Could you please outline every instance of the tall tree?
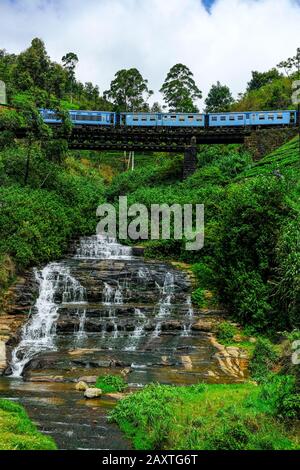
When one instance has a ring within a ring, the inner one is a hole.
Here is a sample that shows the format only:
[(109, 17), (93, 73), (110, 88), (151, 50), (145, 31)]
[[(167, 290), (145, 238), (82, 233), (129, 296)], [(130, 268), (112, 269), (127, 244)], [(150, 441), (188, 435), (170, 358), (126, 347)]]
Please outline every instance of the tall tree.
[(30, 47), (19, 55), (16, 62), (16, 65), (13, 72), (13, 77), (15, 85), (17, 89), (26, 89), (34, 86), (43, 89), (47, 89), (50, 67), (50, 59), (47, 54), (44, 42), (38, 38), (32, 40)]
[(234, 100), (230, 91), (229, 87), (225, 85), (221, 85), (221, 84), (218, 80), (217, 83), (212, 85), (212, 86), (205, 101), (206, 107), (205, 112), (207, 113), (220, 112), (224, 112), (229, 111), (231, 105), (233, 104)]
[(192, 73), (188, 67), (182, 64), (175, 64), (170, 70), (160, 91), (164, 95), (164, 100), (167, 104), (171, 112), (196, 112), (199, 110), (195, 104), (195, 101), (202, 98), (202, 93), (195, 83)]
[(66, 54), (66, 55), (62, 57), (62, 62), (64, 67), (67, 72), (69, 80), (69, 89), (71, 97), (71, 103), (73, 99), (73, 90), (75, 82), (75, 70), (79, 60), (77, 55), (72, 52), (70, 52)]
[(290, 76), (298, 71), (298, 65), (300, 61), (300, 48), (298, 48), (297, 51), (296, 55), (292, 57), (282, 61), (277, 65), (278, 68), (284, 70), (287, 76)]
[(117, 72), (113, 81), (111, 82), (110, 89), (104, 92), (104, 98), (112, 100), (116, 110), (121, 111), (134, 111), (136, 112), (145, 110), (147, 107), (147, 101), (154, 91), (148, 89), (148, 80), (144, 79), (139, 71), (135, 67), (127, 70), (123, 69)]
[(276, 80), (277, 80), (283, 76), (278, 72), (277, 68), (272, 68), (272, 69), (266, 72), (264, 72), (252, 71), (252, 77), (250, 81), (247, 86), (247, 92), (260, 89), (262, 87), (271, 83)]

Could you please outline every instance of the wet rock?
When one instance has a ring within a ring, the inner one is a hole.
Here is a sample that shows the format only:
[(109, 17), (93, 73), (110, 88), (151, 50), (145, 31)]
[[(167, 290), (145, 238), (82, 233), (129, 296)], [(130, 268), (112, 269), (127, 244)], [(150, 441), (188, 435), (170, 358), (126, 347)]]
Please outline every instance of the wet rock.
[(199, 320), (195, 323), (192, 326), (192, 330), (196, 331), (211, 332), (213, 328), (213, 323), (208, 321), (204, 319), (205, 320)]
[(125, 377), (131, 373), (132, 371), (132, 369), (130, 368), (126, 368), (124, 369), (120, 372), (123, 377)]
[(192, 360), (191, 360), (190, 356), (181, 356), (181, 360), (183, 365), (186, 370), (189, 370), (193, 368)]
[(97, 388), (87, 388), (84, 393), (84, 397), (88, 399), (90, 399), (99, 398), (102, 394), (102, 390)]
[(89, 387), (84, 381), (80, 381), (75, 385), (75, 389), (78, 391), (85, 391), (90, 388)]
[(78, 379), (78, 382), (85, 382), (87, 384), (92, 384), (96, 383), (98, 377), (96, 376), (83, 376)]
[(117, 393), (109, 393), (105, 394), (105, 396), (111, 398), (115, 400), (120, 400), (122, 399), (127, 395), (123, 393), (119, 393), (115, 392)]

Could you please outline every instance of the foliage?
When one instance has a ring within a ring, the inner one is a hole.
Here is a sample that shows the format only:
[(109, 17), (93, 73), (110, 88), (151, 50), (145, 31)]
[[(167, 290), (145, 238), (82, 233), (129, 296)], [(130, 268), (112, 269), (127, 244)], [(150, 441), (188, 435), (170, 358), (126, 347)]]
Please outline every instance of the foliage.
[(55, 450), (56, 446), (52, 438), (44, 435), (37, 431), (36, 426), (31, 422), (23, 408), (16, 403), (5, 400), (0, 400), (0, 450)]
[(249, 370), (252, 376), (256, 381), (261, 382), (266, 381), (269, 374), (273, 369), (278, 359), (278, 356), (272, 344), (268, 339), (262, 338), (258, 338), (253, 353), (249, 366)]
[(205, 111), (206, 113), (225, 112), (229, 112), (230, 108), (234, 101), (232, 95), (228, 86), (222, 84), (218, 81), (215, 86), (214, 83), (211, 88), (205, 101), (206, 106)]
[(223, 344), (228, 344), (232, 342), (234, 337), (237, 333), (238, 331), (236, 326), (226, 321), (224, 321), (219, 324), (217, 328), (217, 339)]
[(111, 413), (111, 419), (117, 422), (126, 435), (131, 438), (135, 449), (222, 450), (278, 450), (299, 448), (299, 444), (290, 431), (272, 414), (272, 410), (260, 395), (260, 388), (246, 383), (237, 385), (205, 385), (201, 384), (188, 387), (182, 387), (155, 385), (150, 385), (120, 401)]
[(260, 394), (261, 398), (267, 402), (271, 413), (276, 416), (281, 418), (296, 419), (300, 419), (300, 394), (296, 387), (296, 382), (295, 377), (287, 375), (277, 375), (273, 374), (268, 376), (268, 378), (263, 385)]
[(110, 89), (104, 93), (104, 96), (113, 101), (115, 110), (120, 111), (133, 111), (137, 112), (142, 111), (147, 111), (147, 99), (154, 93), (148, 87), (148, 81), (143, 78), (139, 71), (135, 67), (127, 70), (123, 69), (117, 72), (113, 81), (111, 82)]
[(192, 73), (187, 66), (179, 63), (173, 66), (168, 73), (160, 91), (163, 95), (165, 101), (169, 107), (170, 112), (181, 112), (185, 113), (194, 112), (198, 112), (198, 109), (195, 104), (195, 101), (202, 98), (202, 93), (197, 86), (194, 80)]
[(274, 68), (266, 72), (264, 72), (252, 71), (252, 77), (250, 82), (248, 83), (247, 88), (247, 92), (260, 89), (260, 88), (277, 80), (281, 78), (280, 74), (276, 68)]
[(123, 378), (119, 376), (106, 374), (107, 375), (100, 376), (97, 378), (96, 387), (102, 390), (103, 394), (104, 393), (123, 392), (127, 386), (127, 385)]
[(204, 308), (206, 305), (205, 290), (201, 288), (198, 288), (192, 292), (192, 301), (200, 308)]

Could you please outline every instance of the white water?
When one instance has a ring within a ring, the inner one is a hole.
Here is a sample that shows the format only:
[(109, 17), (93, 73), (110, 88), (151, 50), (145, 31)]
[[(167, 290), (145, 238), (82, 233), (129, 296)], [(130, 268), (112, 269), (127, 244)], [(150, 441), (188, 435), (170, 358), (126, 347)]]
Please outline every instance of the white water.
[(129, 342), (128, 346), (125, 347), (125, 351), (135, 351), (137, 348), (140, 341), (143, 336), (145, 329), (146, 323), (146, 316), (142, 313), (140, 309), (135, 309), (134, 311), (140, 322), (135, 328), (132, 334), (129, 338)]
[(163, 287), (160, 286), (156, 283), (161, 295), (158, 304), (159, 309), (157, 314), (155, 318), (158, 321), (152, 335), (153, 338), (156, 338), (160, 336), (161, 332), (162, 319), (163, 319), (171, 314), (172, 300), (174, 293), (175, 286), (174, 281), (174, 275), (168, 271), (165, 276)]
[(83, 309), (82, 313), (80, 314), (78, 309), (77, 313), (79, 317), (79, 328), (77, 333), (76, 334), (76, 339), (79, 343), (86, 338), (87, 338), (87, 335), (85, 331), (86, 315), (86, 309)]
[(33, 313), (27, 323), (22, 329), (21, 340), (17, 347), (12, 352), (11, 368), (13, 377), (20, 377), (26, 364), (37, 354), (43, 351), (55, 350), (56, 323), (59, 315), (58, 313), (59, 305), (56, 300), (56, 296), (61, 293), (63, 303), (73, 302), (72, 303), (84, 302), (85, 290), (75, 278), (71, 275), (68, 267), (59, 263), (50, 263), (41, 271), (35, 271), (35, 275), (36, 279), (39, 284), (39, 294), (33, 309)]
[[(109, 317), (112, 322), (114, 331), (113, 338), (118, 338), (119, 334), (117, 325), (115, 317), (114, 305), (119, 305), (123, 303), (123, 297), (121, 288), (118, 282), (117, 288), (114, 288), (108, 283), (104, 283), (103, 294), (103, 304), (109, 306), (110, 306), (109, 311)], [(107, 329), (103, 329), (102, 334), (102, 338), (105, 338), (106, 330)]]
[(183, 337), (189, 337), (191, 334), (191, 330), (194, 318), (194, 312), (190, 296), (188, 296), (186, 302), (188, 308), (186, 316), (187, 320), (188, 320), (186, 324), (184, 324), (183, 329), (181, 335)]
[(83, 238), (80, 240), (80, 244), (76, 252), (75, 258), (78, 259), (131, 259), (132, 255), (132, 248), (124, 246), (118, 243), (116, 239), (105, 236), (99, 235), (95, 235), (95, 236)]

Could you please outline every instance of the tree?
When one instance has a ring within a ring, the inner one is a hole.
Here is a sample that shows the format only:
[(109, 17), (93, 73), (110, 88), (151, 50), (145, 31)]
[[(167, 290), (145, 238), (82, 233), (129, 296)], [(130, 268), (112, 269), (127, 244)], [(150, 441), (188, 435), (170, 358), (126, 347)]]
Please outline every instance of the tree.
[(205, 113), (221, 112), (225, 112), (230, 110), (230, 106), (233, 104), (234, 100), (231, 93), (229, 88), (225, 85), (221, 85), (221, 84), (218, 80), (216, 85), (213, 84), (211, 88), (205, 101), (206, 106)]
[(202, 99), (202, 93), (197, 86), (193, 78), (193, 74), (188, 67), (182, 64), (175, 64), (170, 70), (160, 91), (164, 95), (164, 100), (167, 104), (171, 112), (197, 112), (198, 110), (194, 102), (198, 99)]
[(43, 89), (47, 89), (49, 79), (50, 59), (46, 51), (44, 42), (38, 38), (32, 40), (30, 47), (19, 55), (16, 62), (16, 65), (13, 71), (13, 78), (15, 86), (17, 90), (25, 90), (33, 86)]
[(247, 86), (247, 92), (260, 89), (262, 87), (271, 83), (276, 80), (280, 79), (282, 76), (278, 71), (276, 68), (272, 68), (272, 69), (266, 72), (264, 72), (252, 71), (252, 77), (250, 81)]
[(300, 60), (300, 48), (297, 49), (297, 54), (293, 57), (289, 58), (286, 60), (280, 62), (277, 66), (278, 68), (283, 69), (288, 77), (297, 72), (298, 68), (298, 64)]
[(67, 72), (69, 81), (69, 87), (71, 98), (71, 103), (73, 99), (73, 90), (75, 82), (75, 72), (76, 64), (77, 66), (79, 60), (77, 55), (72, 52), (70, 52), (66, 54), (66, 55), (62, 57), (62, 61), (64, 68)]
[(160, 103), (156, 102), (154, 102), (151, 108), (151, 112), (154, 113), (162, 113), (162, 105), (161, 107)]
[(148, 89), (148, 80), (144, 79), (140, 73), (135, 67), (127, 70), (123, 69), (117, 72), (114, 79), (111, 83), (110, 90), (104, 92), (104, 98), (112, 100), (116, 110), (121, 111), (143, 111), (147, 103), (146, 102), (153, 93), (153, 91)]

